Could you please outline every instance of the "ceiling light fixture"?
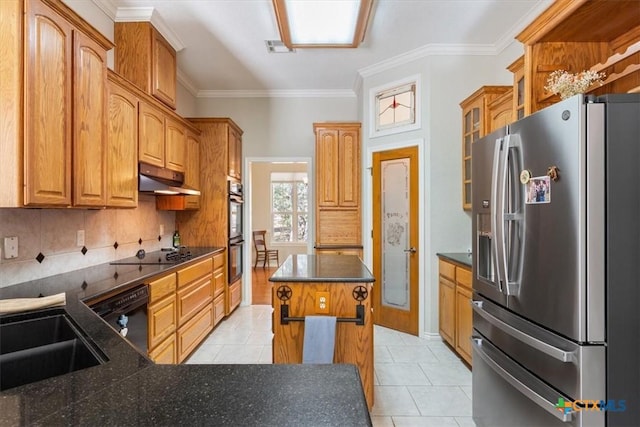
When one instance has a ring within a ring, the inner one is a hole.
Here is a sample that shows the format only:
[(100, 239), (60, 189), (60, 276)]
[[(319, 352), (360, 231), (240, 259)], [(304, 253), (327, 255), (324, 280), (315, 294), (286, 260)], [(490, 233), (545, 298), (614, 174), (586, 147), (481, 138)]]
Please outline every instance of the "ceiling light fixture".
[(363, 41), (372, 6), (373, 0), (272, 0), (282, 41), (288, 48), (331, 48), (338, 47), (355, 48)]

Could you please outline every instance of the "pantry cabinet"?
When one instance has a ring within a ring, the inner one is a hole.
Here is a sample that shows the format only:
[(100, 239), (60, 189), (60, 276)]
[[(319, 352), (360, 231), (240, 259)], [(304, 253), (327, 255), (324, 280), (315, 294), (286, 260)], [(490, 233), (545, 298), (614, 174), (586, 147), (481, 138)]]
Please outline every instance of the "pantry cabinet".
[(361, 229), (360, 182), (361, 160), (360, 123), (332, 123), (313, 123), (316, 143), (316, 231), (315, 250), (317, 254), (326, 253), (344, 253), (361, 255), (362, 243)]

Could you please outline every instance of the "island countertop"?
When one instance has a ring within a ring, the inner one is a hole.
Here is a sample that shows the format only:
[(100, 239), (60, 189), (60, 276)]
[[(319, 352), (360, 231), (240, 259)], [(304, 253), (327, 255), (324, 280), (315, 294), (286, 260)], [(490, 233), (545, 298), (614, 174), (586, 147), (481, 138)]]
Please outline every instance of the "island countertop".
[(336, 282), (343, 283), (347, 282), (360, 283), (371, 283), (375, 281), (374, 277), (369, 270), (356, 255), (319, 255), (295, 254), (289, 256), (273, 275), (268, 280), (272, 282)]

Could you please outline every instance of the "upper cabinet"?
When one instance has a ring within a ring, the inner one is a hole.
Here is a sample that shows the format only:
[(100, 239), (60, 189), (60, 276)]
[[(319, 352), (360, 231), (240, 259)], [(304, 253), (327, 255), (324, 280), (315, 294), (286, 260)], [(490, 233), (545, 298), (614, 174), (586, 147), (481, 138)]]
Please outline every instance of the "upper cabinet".
[(513, 105), (512, 110), (512, 119), (515, 121), (524, 117), (524, 65), (524, 56), (521, 56), (506, 68), (513, 73), (513, 80), (512, 101)]
[(184, 124), (175, 117), (164, 112), (159, 108), (148, 102), (140, 101), (139, 106), (139, 130), (138, 151), (139, 161), (160, 167), (164, 167), (179, 172), (185, 172), (186, 148), (186, 132)]
[(106, 162), (107, 180), (107, 206), (132, 207), (137, 206), (138, 194), (138, 159), (137, 152), (138, 130), (138, 98), (122, 84), (114, 73), (109, 72), (108, 93), (108, 110)]
[(176, 52), (155, 28), (148, 22), (115, 22), (114, 27), (116, 48), (115, 53), (115, 68), (117, 72), (147, 93), (153, 96), (174, 110), (176, 106)]
[(40, 206), (104, 206), (106, 202), (105, 148), (106, 144), (106, 51), (114, 47), (111, 43), (61, 2), (50, 0), (0, 1), (0, 37), (3, 41), (3, 65), (0, 69), (0, 103), (2, 107), (0, 152), (3, 156), (2, 180), (3, 190), (0, 200), (1, 207)]
[(596, 84), (587, 91), (593, 94), (636, 92), (640, 91), (640, 7), (637, 0), (557, 0), (516, 37), (525, 46), (524, 61), (524, 114), (528, 115), (558, 101), (560, 97), (547, 92), (544, 87), (550, 73), (560, 69), (574, 73), (586, 70), (604, 72), (607, 76), (602, 86)]
[(241, 180), (242, 176), (242, 130), (231, 121), (228, 128), (228, 166), (227, 175), (237, 180)]
[[(483, 86), (467, 98), (461, 102), (463, 124), (462, 141), (462, 181), (463, 209), (471, 210), (471, 144), (492, 131), (492, 126), (505, 125), (504, 121), (510, 119), (512, 105), (510, 96), (512, 88), (508, 86)], [(498, 99), (500, 101), (491, 108), (491, 103)]]
[(358, 207), (360, 195), (360, 123), (315, 123), (314, 128), (316, 139), (316, 162), (317, 202), (319, 207)]

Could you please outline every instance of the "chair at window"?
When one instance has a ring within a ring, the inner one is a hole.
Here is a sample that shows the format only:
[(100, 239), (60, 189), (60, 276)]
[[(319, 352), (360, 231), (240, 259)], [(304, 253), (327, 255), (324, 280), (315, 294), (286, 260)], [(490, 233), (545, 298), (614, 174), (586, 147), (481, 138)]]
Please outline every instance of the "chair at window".
[(264, 269), (271, 260), (275, 260), (277, 265), (279, 265), (279, 259), (278, 250), (272, 249), (267, 249), (265, 238), (266, 230), (257, 230), (253, 232), (253, 240), (254, 246), (256, 253), (256, 260), (253, 268), (255, 269), (260, 261), (262, 262), (262, 266)]

